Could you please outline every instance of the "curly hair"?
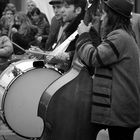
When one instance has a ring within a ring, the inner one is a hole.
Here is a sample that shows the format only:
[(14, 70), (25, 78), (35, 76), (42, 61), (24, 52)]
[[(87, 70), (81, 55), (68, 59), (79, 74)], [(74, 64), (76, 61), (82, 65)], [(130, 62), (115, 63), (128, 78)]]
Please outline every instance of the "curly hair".
[(23, 12), (17, 12), (14, 16), (14, 20), (17, 19), (21, 24), (19, 29), (19, 33), (25, 35), (27, 35), (30, 31), (32, 25), (29, 19), (25, 13)]

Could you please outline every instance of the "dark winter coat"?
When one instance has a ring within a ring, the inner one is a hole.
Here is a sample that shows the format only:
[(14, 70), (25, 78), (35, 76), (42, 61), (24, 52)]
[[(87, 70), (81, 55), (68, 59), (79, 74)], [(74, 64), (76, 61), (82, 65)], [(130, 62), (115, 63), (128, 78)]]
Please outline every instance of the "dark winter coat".
[(77, 51), (80, 57), (86, 64), (86, 65), (95, 67), (95, 73), (93, 79), (93, 86), (92, 103), (91, 118), (91, 122), (114, 126), (131, 127), (135, 127), (140, 125), (140, 72), (139, 61), (139, 50), (134, 38), (125, 31), (121, 29), (112, 31), (112, 32), (108, 34), (106, 39), (97, 47), (93, 46), (92, 42), (91, 37), (88, 33), (84, 33), (80, 35), (80, 37), (77, 42)]

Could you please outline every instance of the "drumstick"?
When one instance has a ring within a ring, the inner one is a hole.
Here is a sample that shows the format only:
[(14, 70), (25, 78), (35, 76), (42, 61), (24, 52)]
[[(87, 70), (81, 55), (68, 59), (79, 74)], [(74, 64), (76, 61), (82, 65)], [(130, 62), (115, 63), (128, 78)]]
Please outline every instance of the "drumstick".
[(26, 53), (26, 50), (24, 49), (20, 46), (12, 41), (11, 42), (11, 43)]
[(20, 49), (26, 53), (30, 53), (42, 55), (48, 55), (48, 53), (36, 51), (30, 50), (26, 50), (21, 47), (17, 44), (11, 41), (12, 45), (13, 44)]
[(25, 52), (27, 52), (40, 55), (49, 55), (49, 52), (46, 52), (34, 51), (30, 49)]

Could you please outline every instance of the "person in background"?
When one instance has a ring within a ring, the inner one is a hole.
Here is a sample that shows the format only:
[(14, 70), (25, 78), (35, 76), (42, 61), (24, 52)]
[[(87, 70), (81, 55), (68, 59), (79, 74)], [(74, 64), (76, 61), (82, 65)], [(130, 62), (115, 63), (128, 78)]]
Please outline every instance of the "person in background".
[(8, 3), (4, 10), (2, 18), (0, 20), (1, 24), (3, 24), (2, 34), (9, 36), (10, 34), (9, 35), (10, 31), (10, 30), (13, 24), (14, 20), (14, 16), (16, 12), (16, 8), (15, 8), (14, 4), (10, 3)]
[(15, 4), (11, 3), (7, 3), (5, 8), (3, 12), (3, 15), (5, 15), (5, 10), (7, 9), (11, 9), (15, 14), (17, 11)]
[[(36, 1), (31, 0), (27, 0), (26, 3), (27, 13), (26, 13), (29, 19), (32, 21), (31, 12), (33, 8), (37, 7), (36, 3), (34, 2)], [(42, 16), (46, 19), (47, 22), (48, 20), (46, 16), (43, 12), (41, 12)]]
[(2, 34), (2, 30), (3, 26), (4, 25), (0, 24), (0, 72), (1, 74), (3, 70), (8, 67), (10, 63), (9, 62), (9, 61), (11, 58), (13, 51), (13, 46), (9, 38), (9, 37), (6, 36)]
[(53, 47), (52, 47), (57, 41), (57, 37), (60, 27), (63, 23), (62, 18), (62, 10), (61, 12), (63, 4), (63, 0), (52, 0), (49, 2), (50, 6), (51, 4), (54, 11), (54, 16), (51, 21), (51, 23), (48, 39), (46, 40), (45, 47), (45, 51), (51, 51)]
[(27, 16), (31, 21), (31, 12), (33, 8), (37, 7), (36, 3), (32, 0), (27, 0), (26, 2)]
[(133, 140), (134, 132), (140, 125), (140, 76), (139, 57), (140, 53), (136, 42), (134, 36), (130, 19), (131, 19), (131, 14), (133, 7), (133, 3), (129, 0), (109, 0), (104, 2), (103, 8), (104, 12), (103, 24), (104, 30), (104, 37), (101, 43), (96, 48), (93, 44), (92, 39), (97, 36), (92, 36), (88, 33), (91, 27), (91, 23), (87, 26), (82, 21), (78, 27), (78, 31), (79, 37), (76, 43), (76, 51), (79, 57), (87, 66), (91, 67), (95, 67), (95, 70), (93, 80), (93, 88), (92, 99), (91, 116), (92, 130), (93, 140), (97, 140), (96, 139), (98, 132), (102, 129), (108, 129), (109, 137), (110, 140)]
[(41, 49), (44, 50), (45, 46), (45, 42), (48, 37), (50, 25), (47, 19), (47, 22), (45, 17), (44, 19), (44, 17), (39, 9), (39, 8), (36, 7), (32, 9), (31, 14), (31, 19), (32, 19), (31, 21), (33, 25), (37, 27), (38, 31), (38, 32), (35, 37), (35, 41), (32, 42), (31, 45), (37, 46)]
[(22, 48), (24, 49), (22, 50), (21, 49), (19, 49), (15, 44), (14, 47), (14, 54), (19, 55), (21, 55), (25, 53), (25, 51), (23, 51), (24, 50), (28, 50), (30, 47), (30, 43), (35, 39), (35, 35), (36, 35), (38, 31), (36, 27), (37, 26), (32, 25), (32, 24), (27, 16), (24, 12), (17, 12), (14, 17), (14, 23), (11, 29), (11, 40)]

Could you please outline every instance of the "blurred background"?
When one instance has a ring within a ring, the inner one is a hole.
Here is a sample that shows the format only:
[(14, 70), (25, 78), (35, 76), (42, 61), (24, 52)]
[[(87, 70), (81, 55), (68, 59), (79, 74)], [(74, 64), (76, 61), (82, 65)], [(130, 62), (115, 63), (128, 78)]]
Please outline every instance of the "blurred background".
[[(38, 8), (44, 13), (45, 13), (49, 21), (49, 23), (51, 19), (54, 14), (53, 11), (52, 6), (49, 5), (49, 1), (51, 0), (33, 0), (37, 5)], [(0, 18), (2, 15), (2, 13), (7, 3), (10, 3), (8, 2), (15, 4), (15, 5), (17, 9), (17, 11), (26, 11), (26, 1), (28, 0), (0, 0)]]
[[(34, 1), (37, 5), (40, 10), (45, 13), (50, 23), (50, 20), (54, 14), (51, 6), (48, 4), (50, 0), (34, 0)], [(0, 0), (0, 18), (1, 16), (6, 4), (10, 2), (15, 4), (18, 11), (26, 11), (26, 0)], [(134, 0), (135, 2), (134, 8), (134, 12), (140, 13), (140, 0)]]

